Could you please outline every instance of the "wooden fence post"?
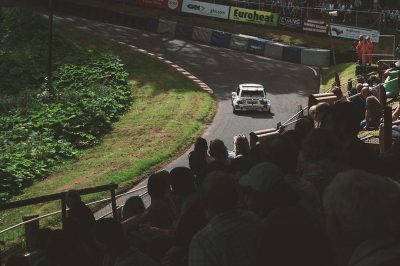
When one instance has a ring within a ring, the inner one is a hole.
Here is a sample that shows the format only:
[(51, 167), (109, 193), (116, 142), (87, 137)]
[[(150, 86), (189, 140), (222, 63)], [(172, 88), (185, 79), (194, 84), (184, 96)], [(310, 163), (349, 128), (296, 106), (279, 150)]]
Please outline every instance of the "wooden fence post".
[(66, 193), (64, 193), (66, 192), (62, 193), (61, 203), (61, 207), (62, 223), (62, 227), (64, 230), (65, 226), (65, 221), (67, 217), (67, 212), (66, 197)]
[[(25, 235), (25, 239), (27, 250), (30, 252), (34, 251), (37, 246), (37, 238), (39, 227), (39, 218), (35, 220), (24, 224)], [(39, 217), (39, 215), (32, 215), (30, 216), (24, 216), (23, 218), (23, 222), (28, 221)]]
[(115, 191), (115, 187), (113, 187), (110, 192), (111, 192), (111, 201), (112, 209), (113, 217), (117, 220), (118, 220), (118, 216), (116, 202)]

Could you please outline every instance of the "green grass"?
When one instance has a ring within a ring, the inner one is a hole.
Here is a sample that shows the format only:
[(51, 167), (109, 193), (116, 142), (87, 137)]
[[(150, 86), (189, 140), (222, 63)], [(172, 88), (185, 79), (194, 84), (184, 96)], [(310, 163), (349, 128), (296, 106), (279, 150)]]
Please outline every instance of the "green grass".
[[(350, 63), (345, 63), (339, 64), (335, 67), (336, 66), (332, 66), (327, 68), (323, 68), (321, 71), (322, 79), (321, 83), (320, 90), (321, 93), (328, 92), (331, 90), (332, 85), (335, 80), (335, 74), (336, 70), (339, 74), (339, 75), (341, 82), (341, 84), (347, 84), (347, 80), (355, 78), (355, 73), (356, 63), (352, 62)], [(342, 89), (343, 93), (347, 96), (347, 90), (343, 89), (348, 87), (344, 86)]]
[[(201, 90), (190, 80), (166, 65), (146, 55), (133, 51), (129, 47), (117, 44), (94, 35), (83, 32), (63, 28), (63, 34), (86, 48), (110, 52), (120, 57), (123, 61), (129, 74), (129, 83), (132, 88), (134, 100), (132, 107), (120, 120), (113, 125), (113, 131), (101, 140), (101, 144), (85, 152), (78, 161), (67, 163), (45, 179), (24, 190), (22, 195), (13, 198), (12, 200), (24, 199), (63, 191), (74, 188), (92, 187), (113, 182), (118, 183), (120, 191), (125, 190), (135, 184), (152, 171), (158, 169), (184, 151), (193, 140), (202, 133), (215, 114), (216, 107), (213, 96)], [(21, 221), (22, 215), (43, 214), (60, 209), (59, 201), (54, 203), (38, 205), (0, 213), (0, 230)], [(19, 242), (20, 229), (1, 236), (2, 240)], [(55, 226), (60, 219), (49, 218), (40, 223), (44, 226)], [(104, 193), (89, 195), (85, 200), (89, 201), (104, 197)]]

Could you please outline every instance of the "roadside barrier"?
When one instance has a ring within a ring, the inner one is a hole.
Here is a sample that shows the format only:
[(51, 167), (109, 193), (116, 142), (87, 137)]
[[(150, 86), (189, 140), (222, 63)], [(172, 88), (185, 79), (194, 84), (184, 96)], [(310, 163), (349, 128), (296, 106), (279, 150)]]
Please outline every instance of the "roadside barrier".
[(281, 43), (271, 42), (270, 43), (266, 43), (266, 46), (264, 56), (280, 60), (283, 60), (283, 48), (287, 46), (289, 46)]
[(147, 21), (145, 30), (155, 33), (157, 33), (158, 29), (159, 19), (152, 18), (148, 18)]
[(192, 26), (188, 26), (184, 24), (178, 22), (176, 25), (175, 36), (178, 38), (187, 39), (191, 40), (192, 38), (194, 27)]
[(297, 46), (287, 46), (283, 47), (282, 55), (282, 59), (285, 61), (286, 61), (299, 64), (301, 63), (301, 57), (302, 49), (304, 48)]
[(177, 23), (173, 21), (163, 20), (164, 19), (159, 19), (158, 27), (157, 29), (157, 33), (162, 34), (170, 34), (174, 36), (175, 35), (175, 31)]
[(248, 47), (248, 43), (251, 38), (253, 39), (256, 37), (239, 34), (233, 34), (231, 37), (231, 39), (229, 47), (230, 48), (234, 50), (243, 51), (247, 51)]
[(301, 64), (305, 65), (318, 66), (326, 66), (330, 64), (330, 52), (329, 50), (313, 48), (303, 48), (301, 52)]
[(230, 43), (231, 39), (231, 33), (215, 30), (212, 31), (212, 32), (210, 45), (211, 44), (220, 47), (229, 48)]
[(193, 35), (192, 36), (192, 40), (202, 43), (209, 44), (211, 41), (212, 30), (207, 28), (198, 27), (194, 27)]
[(248, 39), (248, 41), (247, 52), (258, 55), (264, 55), (265, 51), (266, 44), (268, 41), (264, 39), (256, 38), (258, 39)]

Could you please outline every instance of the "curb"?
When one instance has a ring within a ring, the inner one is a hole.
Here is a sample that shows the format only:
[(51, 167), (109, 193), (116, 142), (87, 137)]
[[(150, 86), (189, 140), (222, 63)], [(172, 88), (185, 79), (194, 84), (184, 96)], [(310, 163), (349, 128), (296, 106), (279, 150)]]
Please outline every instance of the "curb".
[(166, 59), (160, 54), (156, 54), (149, 52), (148, 51), (137, 47), (133, 45), (130, 45), (124, 42), (115, 40), (116, 39), (110, 39), (113, 41), (119, 43), (117, 44), (125, 45), (136, 51), (150, 56), (159, 61), (160, 61), (174, 69), (186, 77), (190, 79), (202, 90), (212, 95), (214, 95), (214, 91), (205, 83), (191, 73), (185, 69), (174, 63)]

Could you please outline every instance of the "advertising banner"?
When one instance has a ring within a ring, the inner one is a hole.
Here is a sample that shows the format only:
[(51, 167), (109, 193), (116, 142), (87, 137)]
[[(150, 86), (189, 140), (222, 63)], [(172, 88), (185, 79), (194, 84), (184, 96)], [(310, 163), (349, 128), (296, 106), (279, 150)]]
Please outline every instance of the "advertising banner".
[(183, 0), (182, 7), (182, 12), (187, 13), (192, 13), (194, 14), (206, 16), (219, 18), (224, 19), (228, 19), (229, 13), (229, 6), (222, 5), (209, 3), (190, 0)]
[(154, 7), (155, 8), (166, 9), (167, 7), (167, 0), (136, 0), (136, 4), (140, 6)]
[(241, 8), (237, 7), (231, 7), (230, 13), (229, 15), (229, 19), (232, 20), (244, 22), (264, 25), (271, 26), (277, 26), (278, 22), (278, 18), (279, 14), (269, 12), (250, 9)]
[[(357, 40), (358, 39), (360, 35), (367, 36), (369, 36), (374, 43), (379, 43), (379, 38), (380, 32), (376, 30), (361, 28), (335, 24), (331, 24), (332, 30), (332, 36), (344, 38)], [(330, 32), (327, 33), (330, 34)]]
[(135, 3), (140, 6), (152, 7), (162, 9), (168, 9), (176, 11), (180, 11), (181, 7), (181, 0), (136, 0), (136, 2)]
[(327, 25), (325, 21), (315, 20), (305, 19), (303, 25), (303, 31), (307, 31), (312, 32), (322, 33), (326, 34), (327, 32)]
[(284, 27), (289, 28), (298, 29), (302, 27), (302, 19), (298, 18), (282, 16), (280, 16), (279, 19), (279, 25), (283, 26)]

